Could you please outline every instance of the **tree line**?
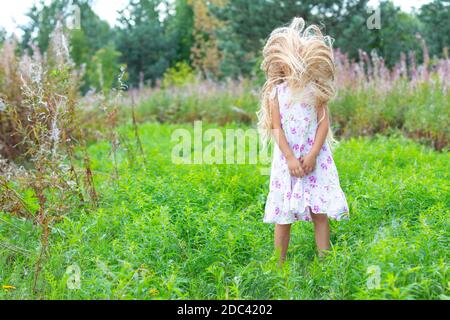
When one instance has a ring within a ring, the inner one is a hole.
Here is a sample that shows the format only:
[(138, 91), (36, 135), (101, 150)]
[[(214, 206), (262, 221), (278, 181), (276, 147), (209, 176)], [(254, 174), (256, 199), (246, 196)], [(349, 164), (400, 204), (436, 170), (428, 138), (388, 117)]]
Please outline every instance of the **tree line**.
[[(21, 52), (46, 51), (49, 44), (50, 36), (58, 21), (68, 19), (73, 13), (73, 5), (77, 5), (80, 13), (80, 28), (69, 29), (71, 57), (77, 66), (85, 69), (83, 92), (90, 89), (107, 90), (114, 86), (120, 65), (126, 65), (129, 85), (155, 84), (169, 68), (185, 64), (203, 76), (218, 79), (231, 77), (252, 76), (257, 72), (260, 60), (260, 52), (264, 42), (271, 30), (290, 21), (295, 16), (303, 16), (308, 23), (320, 24), (325, 32), (335, 39), (334, 46), (347, 54), (352, 59), (358, 60), (360, 51), (374, 52), (383, 58), (387, 66), (393, 66), (399, 61), (402, 53), (413, 52), (419, 61), (425, 52), (430, 57), (442, 57), (450, 43), (450, 0), (435, 0), (410, 13), (404, 12), (389, 0), (381, 1), (379, 8), (381, 29), (367, 29), (366, 21), (373, 12), (369, 10), (368, 0), (251, 0), (130, 0), (129, 4), (119, 12), (117, 24), (113, 27), (99, 17), (92, 9), (92, 0), (54, 0), (48, 5), (42, 0), (30, 9), (27, 15), (31, 21), (22, 27), (23, 35), (20, 41)], [(0, 30), (0, 43), (7, 38), (6, 32)]]

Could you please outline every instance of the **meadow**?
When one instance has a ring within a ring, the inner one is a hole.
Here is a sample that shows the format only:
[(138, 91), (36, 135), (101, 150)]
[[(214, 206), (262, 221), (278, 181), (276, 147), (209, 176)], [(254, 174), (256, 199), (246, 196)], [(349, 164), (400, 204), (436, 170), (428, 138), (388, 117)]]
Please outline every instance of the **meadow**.
[(177, 128), (192, 131), (193, 122), (200, 119), (206, 128), (221, 129), (254, 129), (263, 77), (260, 71), (247, 78), (206, 79), (185, 63), (169, 68), (154, 86), (128, 87), (126, 68), (122, 68), (114, 81), (115, 86), (81, 94), (83, 70), (73, 63), (62, 26), (54, 30), (47, 53), (19, 54), (17, 42), (8, 41), (0, 48), (0, 299), (450, 299), (449, 255), (450, 209), (448, 140), (450, 66), (447, 54), (440, 58), (425, 56), (420, 66), (415, 62), (414, 54), (404, 55), (394, 67), (388, 68), (380, 57), (362, 52), (358, 62), (339, 51), (335, 52), (338, 94), (330, 103), (332, 128), (340, 142), (334, 153), (341, 182), (350, 207), (350, 221), (332, 222), (332, 250), (324, 260), (317, 259), (311, 223), (295, 224), (287, 264), (281, 269), (277, 268), (277, 256), (273, 249), (273, 226), (261, 223), (270, 178), (260, 173), (265, 164), (212, 164), (182, 165), (172, 163), (172, 134)]
[[(317, 259), (311, 223), (301, 222), (295, 225), (288, 260), (283, 270), (278, 268), (272, 242), (273, 226), (261, 223), (269, 177), (259, 174), (260, 165), (175, 165), (171, 163), (171, 133), (178, 128), (193, 129), (190, 124), (163, 124), (148, 122), (138, 127), (144, 152), (131, 157), (124, 147), (117, 151), (117, 178), (111, 157), (110, 144), (106, 141), (98, 141), (87, 146), (100, 202), (96, 208), (75, 207), (56, 224), (51, 225), (47, 258), (42, 268), (37, 291), (33, 292), (34, 266), (40, 255), (42, 230), (31, 220), (4, 213), (0, 213), (0, 263), (1, 299), (358, 299), (450, 299), (450, 283), (448, 242), (450, 237), (449, 210), (450, 201), (448, 155), (407, 139), (400, 133), (382, 136), (351, 138), (341, 141), (335, 152), (341, 183), (350, 204), (350, 221), (332, 222), (332, 250), (324, 260)], [(133, 138), (134, 127), (130, 124), (119, 127), (121, 136)], [(37, 206), (35, 198), (31, 194), (23, 196), (30, 206)], [(219, 128), (249, 128), (244, 124), (234, 123)]]

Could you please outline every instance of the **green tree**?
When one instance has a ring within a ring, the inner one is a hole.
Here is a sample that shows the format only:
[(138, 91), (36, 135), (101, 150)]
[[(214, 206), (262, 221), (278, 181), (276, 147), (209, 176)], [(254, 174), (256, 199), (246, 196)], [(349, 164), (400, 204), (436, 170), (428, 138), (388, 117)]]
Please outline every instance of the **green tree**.
[[(69, 4), (77, 5), (80, 10), (80, 26), (85, 38), (84, 40), (89, 50), (87, 57), (91, 56), (99, 49), (105, 46), (111, 41), (112, 37), (111, 31), (107, 22), (100, 19), (91, 8), (91, 4), (92, 0), (53, 0), (50, 4), (46, 5), (46, 1), (40, 0), (39, 4), (35, 3), (26, 15), (30, 18), (30, 23), (21, 27), (23, 32), (22, 43), (22, 49), (30, 49), (30, 43), (35, 43), (42, 53), (46, 51), (49, 44), (49, 39), (50, 35), (55, 28), (58, 20), (66, 21), (74, 16), (73, 7)], [(80, 32), (76, 36), (81, 37)]]
[(141, 80), (150, 82), (155, 85), (156, 80), (162, 76), (165, 71), (170, 65), (176, 54), (176, 42), (171, 34), (167, 33), (164, 22), (161, 21), (158, 8), (160, 1), (150, 0), (139, 0), (132, 2), (123, 10), (119, 19), (120, 25), (117, 31), (117, 48), (122, 53), (121, 62), (127, 65), (131, 84), (135, 85), (139, 84)]
[(370, 51), (373, 47), (375, 40), (375, 31), (368, 29), (366, 22), (368, 18), (372, 13), (368, 10), (368, 0), (357, 0), (352, 2), (342, 9), (344, 12), (335, 19), (327, 24), (326, 29), (327, 33), (335, 39), (334, 47), (339, 48), (344, 52), (348, 54), (350, 58), (356, 59), (359, 55), (359, 50)]
[(111, 44), (106, 47), (99, 49), (94, 55), (91, 60), (88, 66), (87, 73), (87, 78), (91, 87), (103, 91), (107, 93), (116, 85), (116, 81), (117, 77), (120, 73), (120, 65), (119, 60), (121, 53), (114, 49), (116, 48)]
[(371, 30), (373, 39), (371, 45), (371, 49), (377, 50), (379, 54), (383, 57), (387, 65), (391, 67), (400, 60), (401, 52), (405, 53), (412, 51), (419, 53), (421, 52), (421, 47), (416, 35), (421, 31), (420, 22), (416, 16), (404, 12), (398, 7), (394, 5), (392, 1), (388, 0), (380, 3), (381, 27), (379, 30)]
[(431, 54), (441, 56), (445, 47), (450, 47), (450, 1), (446, 0), (435, 0), (432, 2), (424, 5), (420, 8), (418, 16), (423, 25), (423, 30), (425, 38)]
[[(349, 37), (360, 34), (361, 26), (366, 29), (364, 16), (368, 0), (325, 0), (321, 1), (309, 0), (300, 1), (292, 0), (269, 1), (265, 0), (248, 1), (244, 0), (228, 0), (225, 6), (212, 8), (212, 12), (225, 22), (225, 27), (218, 31), (220, 49), (223, 55), (222, 68), (224, 74), (234, 76), (251, 74), (265, 40), (274, 28), (287, 24), (296, 16), (303, 17), (308, 24), (315, 23), (323, 28), (324, 32), (337, 38), (342, 36), (342, 31), (346, 30)], [(359, 43), (341, 41), (341, 44), (348, 48), (361, 46), (368, 47), (369, 40), (362, 36), (357, 38)], [(353, 49), (356, 54), (357, 49)]]
[(173, 64), (182, 61), (184, 61), (190, 64), (191, 60), (191, 49), (194, 43), (193, 29), (194, 23), (194, 16), (193, 11), (187, 0), (174, 0), (171, 10), (174, 13), (167, 18), (167, 31), (175, 41), (176, 45), (176, 54)]
[(87, 37), (82, 29), (76, 29), (71, 32), (70, 37), (70, 42), (71, 46), (70, 50), (71, 52), (71, 56), (76, 65), (80, 66), (87, 63), (90, 59), (92, 54)]
[(91, 6), (92, 0), (54, 0), (47, 5), (45, 1), (41, 0), (40, 4), (35, 4), (28, 13), (31, 22), (27, 25), (22, 27), (24, 34), (22, 40), (22, 49), (31, 50), (30, 43), (37, 45), (41, 52), (45, 52), (48, 48), (50, 35), (56, 25), (57, 21), (67, 22), (75, 17), (77, 13), (71, 4), (78, 6), (80, 15), (79, 20), (80, 25), (70, 30), (66, 28), (65, 32), (69, 35), (70, 41), (70, 54), (78, 69), (85, 65), (90, 74), (84, 74), (81, 91), (85, 92), (91, 87), (99, 88), (98, 81), (92, 75), (91, 65), (94, 57), (100, 49), (105, 47), (109, 49), (114, 40), (113, 33), (108, 23), (100, 19), (97, 14), (93, 11)]

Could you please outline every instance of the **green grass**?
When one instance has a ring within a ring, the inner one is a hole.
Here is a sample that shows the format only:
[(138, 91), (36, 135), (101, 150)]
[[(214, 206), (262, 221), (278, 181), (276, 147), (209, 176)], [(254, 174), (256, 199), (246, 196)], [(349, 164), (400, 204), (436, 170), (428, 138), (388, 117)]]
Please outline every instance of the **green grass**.
[[(287, 264), (283, 270), (277, 270), (272, 240), (273, 225), (262, 224), (263, 207), (268, 189), (268, 177), (260, 175), (257, 165), (173, 165), (170, 160), (171, 148), (170, 134), (176, 128), (187, 128), (187, 125), (162, 125), (147, 123), (140, 128), (148, 163), (146, 168), (141, 167), (139, 159), (129, 159), (124, 151), (119, 155), (120, 179), (114, 184), (110, 179), (112, 169), (108, 143), (98, 143), (90, 147), (97, 185), (102, 199), (99, 208), (92, 211), (76, 209), (52, 229), (49, 252), (37, 295), (32, 295), (33, 269), (39, 250), (39, 229), (28, 222), (0, 213), (0, 286), (11, 285), (17, 289), (0, 289), (0, 299), (242, 299), (442, 299), (450, 297), (449, 250), (449, 158), (447, 153), (439, 153), (398, 136), (353, 139), (342, 142), (335, 152), (341, 183), (350, 205), (351, 217), (349, 221), (332, 222), (332, 252), (321, 262), (316, 257), (312, 224), (305, 222), (295, 223)], [(81, 268), (81, 290), (68, 290), (66, 268), (76, 264)], [(368, 269), (376, 265), (381, 271), (379, 288), (368, 289)], [(132, 136), (132, 130), (125, 127), (124, 132)]]

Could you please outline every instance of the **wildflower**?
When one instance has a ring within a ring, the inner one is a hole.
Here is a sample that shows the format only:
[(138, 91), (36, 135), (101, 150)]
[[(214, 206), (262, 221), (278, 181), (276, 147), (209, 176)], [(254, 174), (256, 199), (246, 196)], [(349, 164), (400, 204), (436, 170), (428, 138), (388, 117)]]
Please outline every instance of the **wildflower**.
[(5, 111), (6, 109), (6, 105), (3, 100), (0, 99), (0, 112)]
[(149, 290), (149, 294), (152, 296), (156, 296), (159, 295), (159, 290), (154, 288), (153, 288)]

